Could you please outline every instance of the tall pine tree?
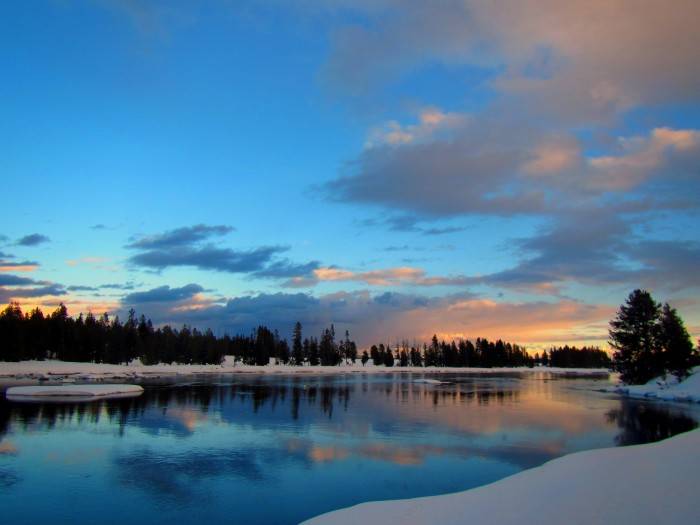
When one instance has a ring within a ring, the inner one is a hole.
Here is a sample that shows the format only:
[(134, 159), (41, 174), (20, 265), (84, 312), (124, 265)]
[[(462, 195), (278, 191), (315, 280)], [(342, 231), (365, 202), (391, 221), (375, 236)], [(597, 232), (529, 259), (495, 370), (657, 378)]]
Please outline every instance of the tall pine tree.
[(615, 349), (613, 361), (615, 369), (620, 372), (622, 381), (628, 384), (642, 384), (664, 372), (663, 361), (661, 356), (660, 337), (661, 332), (659, 319), (660, 307), (654, 300), (649, 292), (637, 289), (630, 294), (625, 304), (621, 305), (620, 309), (615, 319), (610, 322), (609, 339), (610, 345)]
[(666, 303), (663, 307), (661, 312), (660, 331), (660, 342), (663, 352), (664, 365), (667, 370), (672, 373), (680, 380), (688, 376), (689, 371), (692, 366), (695, 359), (695, 351), (690, 337), (681, 318), (677, 314), (676, 310), (672, 308)]

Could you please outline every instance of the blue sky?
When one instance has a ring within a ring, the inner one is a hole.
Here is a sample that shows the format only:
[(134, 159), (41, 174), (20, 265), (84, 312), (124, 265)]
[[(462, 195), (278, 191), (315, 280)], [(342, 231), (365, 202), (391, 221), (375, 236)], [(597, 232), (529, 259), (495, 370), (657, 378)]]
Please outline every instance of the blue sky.
[(700, 335), (699, 266), (700, 38), (692, 25), (700, 13), (696, 2), (678, 2), (672, 13), (657, 1), (639, 9), (636, 3), (523, 1), (494, 6), (468, 0), (426, 4), (417, 0), (262, 2), (143, 2), (136, 0), (59, 0), (44, 2), (7, 2), (0, 7), (0, 59), (3, 64), (0, 165), (4, 198), (0, 234), (0, 299), (51, 308), (64, 301), (70, 310), (121, 313), (132, 307), (161, 323), (189, 323), (223, 332), (248, 331), (255, 323), (268, 323), (286, 334), (297, 319), (312, 333), (331, 322), (348, 329), (361, 344), (405, 338), (423, 340), (435, 332), (445, 337), (504, 337), (533, 348), (560, 343), (604, 343), (607, 322), (632, 288), (644, 287), (679, 309), (695, 336)]

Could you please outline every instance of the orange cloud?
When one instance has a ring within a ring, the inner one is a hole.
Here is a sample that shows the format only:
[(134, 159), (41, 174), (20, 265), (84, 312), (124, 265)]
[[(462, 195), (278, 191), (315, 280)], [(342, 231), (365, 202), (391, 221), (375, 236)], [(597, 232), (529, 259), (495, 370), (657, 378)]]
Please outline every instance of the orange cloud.
[(572, 141), (558, 140), (560, 141), (547, 142), (540, 145), (534, 152), (532, 159), (527, 162), (524, 167), (526, 173), (533, 175), (550, 175), (560, 173), (573, 167), (580, 159), (580, 149), (576, 143)]
[(462, 338), (473, 339), (477, 337), (498, 338), (525, 345), (532, 351), (548, 347), (557, 342), (565, 342), (573, 344), (604, 344), (607, 338), (607, 324), (616, 311), (615, 307), (604, 305), (589, 305), (569, 300), (560, 300), (555, 302), (517, 303), (500, 302), (484, 299), (466, 299), (457, 301), (446, 300), (439, 303), (391, 312), (384, 312), (380, 321), (367, 320), (363, 329), (363, 339), (375, 342), (382, 341), (393, 342), (395, 338), (404, 338), (409, 340), (428, 341), (434, 333), (447, 340)]
[(638, 137), (620, 139), (620, 143), (624, 153), (618, 156), (606, 156), (591, 158), (588, 163), (594, 170), (594, 184), (605, 189), (620, 190), (632, 188), (645, 180), (653, 174), (655, 170), (667, 160), (668, 153), (681, 153), (693, 150), (700, 150), (700, 131), (692, 130), (676, 130), (668, 128), (655, 128), (648, 138)]
[(403, 284), (422, 286), (449, 285), (459, 285), (467, 283), (467, 278), (459, 276), (455, 277), (428, 277), (423, 269), (411, 267), (399, 267), (363, 272), (355, 272), (338, 268), (322, 267), (313, 271), (314, 275), (317, 281), (353, 281), (375, 286), (391, 286)]
[(18, 301), (23, 311), (30, 311), (35, 308), (40, 308), (44, 313), (54, 311), (61, 303), (65, 305), (70, 315), (76, 316), (80, 313), (84, 313), (91, 312), (95, 315), (100, 315), (103, 313), (110, 313), (118, 310), (122, 305), (116, 301), (86, 301), (69, 297), (63, 297), (59, 300), (55, 299), (50, 300), (46, 299), (34, 300), (29, 301), (25, 300)]
[(404, 126), (394, 120), (388, 121), (384, 125), (372, 130), (365, 144), (366, 149), (383, 145), (395, 146), (405, 144), (428, 140), (439, 134), (457, 129), (465, 124), (468, 118), (465, 114), (446, 112), (434, 107), (430, 107), (422, 110), (419, 114), (417, 123)]
[(37, 264), (6, 265), (8, 264), (3, 265), (0, 261), (0, 272), (32, 272), (37, 270), (38, 266)]

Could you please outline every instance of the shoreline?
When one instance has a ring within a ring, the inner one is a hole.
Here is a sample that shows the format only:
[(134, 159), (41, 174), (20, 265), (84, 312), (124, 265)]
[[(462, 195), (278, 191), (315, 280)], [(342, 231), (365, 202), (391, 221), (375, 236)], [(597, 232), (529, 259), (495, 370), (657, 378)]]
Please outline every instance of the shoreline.
[(694, 403), (700, 403), (700, 367), (695, 367), (687, 378), (680, 382), (673, 376), (669, 374), (665, 377), (657, 377), (642, 385), (626, 385), (622, 384), (606, 388), (600, 389), (601, 392), (617, 394), (626, 397), (640, 399), (646, 399), (664, 401)]
[[(327, 513), (305, 521), (303, 525), (359, 525), (369, 523), (401, 523), (405, 525), (433, 524), (452, 525), (467, 523), (499, 525), (526, 525), (544, 523), (644, 525), (691, 523), (700, 512), (695, 493), (700, 480), (700, 428), (655, 443), (590, 450), (570, 454), (487, 485), (456, 493), (418, 498), (364, 503)], [(663, 492), (663, 501), (659, 503), (659, 491)]]
[(42, 381), (49, 380), (109, 380), (143, 378), (162, 378), (198, 375), (233, 375), (237, 374), (262, 375), (325, 375), (402, 373), (425, 374), (456, 374), (460, 373), (485, 374), (512, 373), (546, 373), (558, 375), (594, 376), (604, 378), (610, 377), (610, 371), (603, 369), (524, 367), (492, 368), (402, 367), (389, 367), (357, 364), (344, 364), (337, 366), (300, 366), (271, 364), (264, 366), (245, 365), (240, 363), (235, 363), (228, 357), (222, 365), (200, 365), (170, 364), (144, 365), (139, 362), (123, 365), (97, 363), (54, 361), (50, 360), (38, 361), (0, 362), (0, 382), (10, 380)]

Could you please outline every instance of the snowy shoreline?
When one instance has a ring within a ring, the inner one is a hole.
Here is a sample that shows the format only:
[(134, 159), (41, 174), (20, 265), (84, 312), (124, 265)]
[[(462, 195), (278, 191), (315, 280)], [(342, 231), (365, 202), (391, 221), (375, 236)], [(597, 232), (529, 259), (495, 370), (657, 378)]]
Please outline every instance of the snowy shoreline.
[(696, 367), (691, 371), (691, 375), (684, 380), (680, 382), (672, 375), (656, 378), (643, 385), (619, 385), (601, 389), (602, 392), (619, 394), (628, 397), (655, 399), (663, 401), (691, 402), (700, 403), (700, 367)]
[(694, 430), (657, 443), (585, 451), (571, 454), (484, 486), (457, 493), (411, 499), (365, 503), (321, 515), (305, 522), (306, 525), (357, 525), (371, 523), (401, 523), (405, 525), (431, 524), (452, 525), (467, 523), (487, 523), (497, 525), (524, 525), (545, 523), (638, 525), (651, 524), (685, 524), (694, 522), (700, 515), (700, 507), (697, 502), (696, 489), (700, 482), (700, 430)]
[(360, 373), (365, 374), (398, 373), (441, 374), (470, 373), (489, 374), (515, 372), (520, 373), (549, 373), (559, 375), (580, 375), (608, 377), (609, 371), (602, 369), (545, 368), (529, 368), (525, 367), (513, 368), (457, 368), (389, 367), (357, 364), (344, 364), (337, 366), (297, 366), (272, 364), (265, 366), (244, 365), (239, 362), (234, 364), (232, 359), (228, 357), (222, 365), (159, 364), (146, 366), (137, 361), (128, 365), (99, 364), (93, 363), (54, 361), (49, 360), (41, 361), (0, 362), (0, 381), (5, 380), (58, 380), (66, 378), (73, 380), (91, 380), (145, 378), (161, 378), (194, 375), (243, 374), (315, 375)]

